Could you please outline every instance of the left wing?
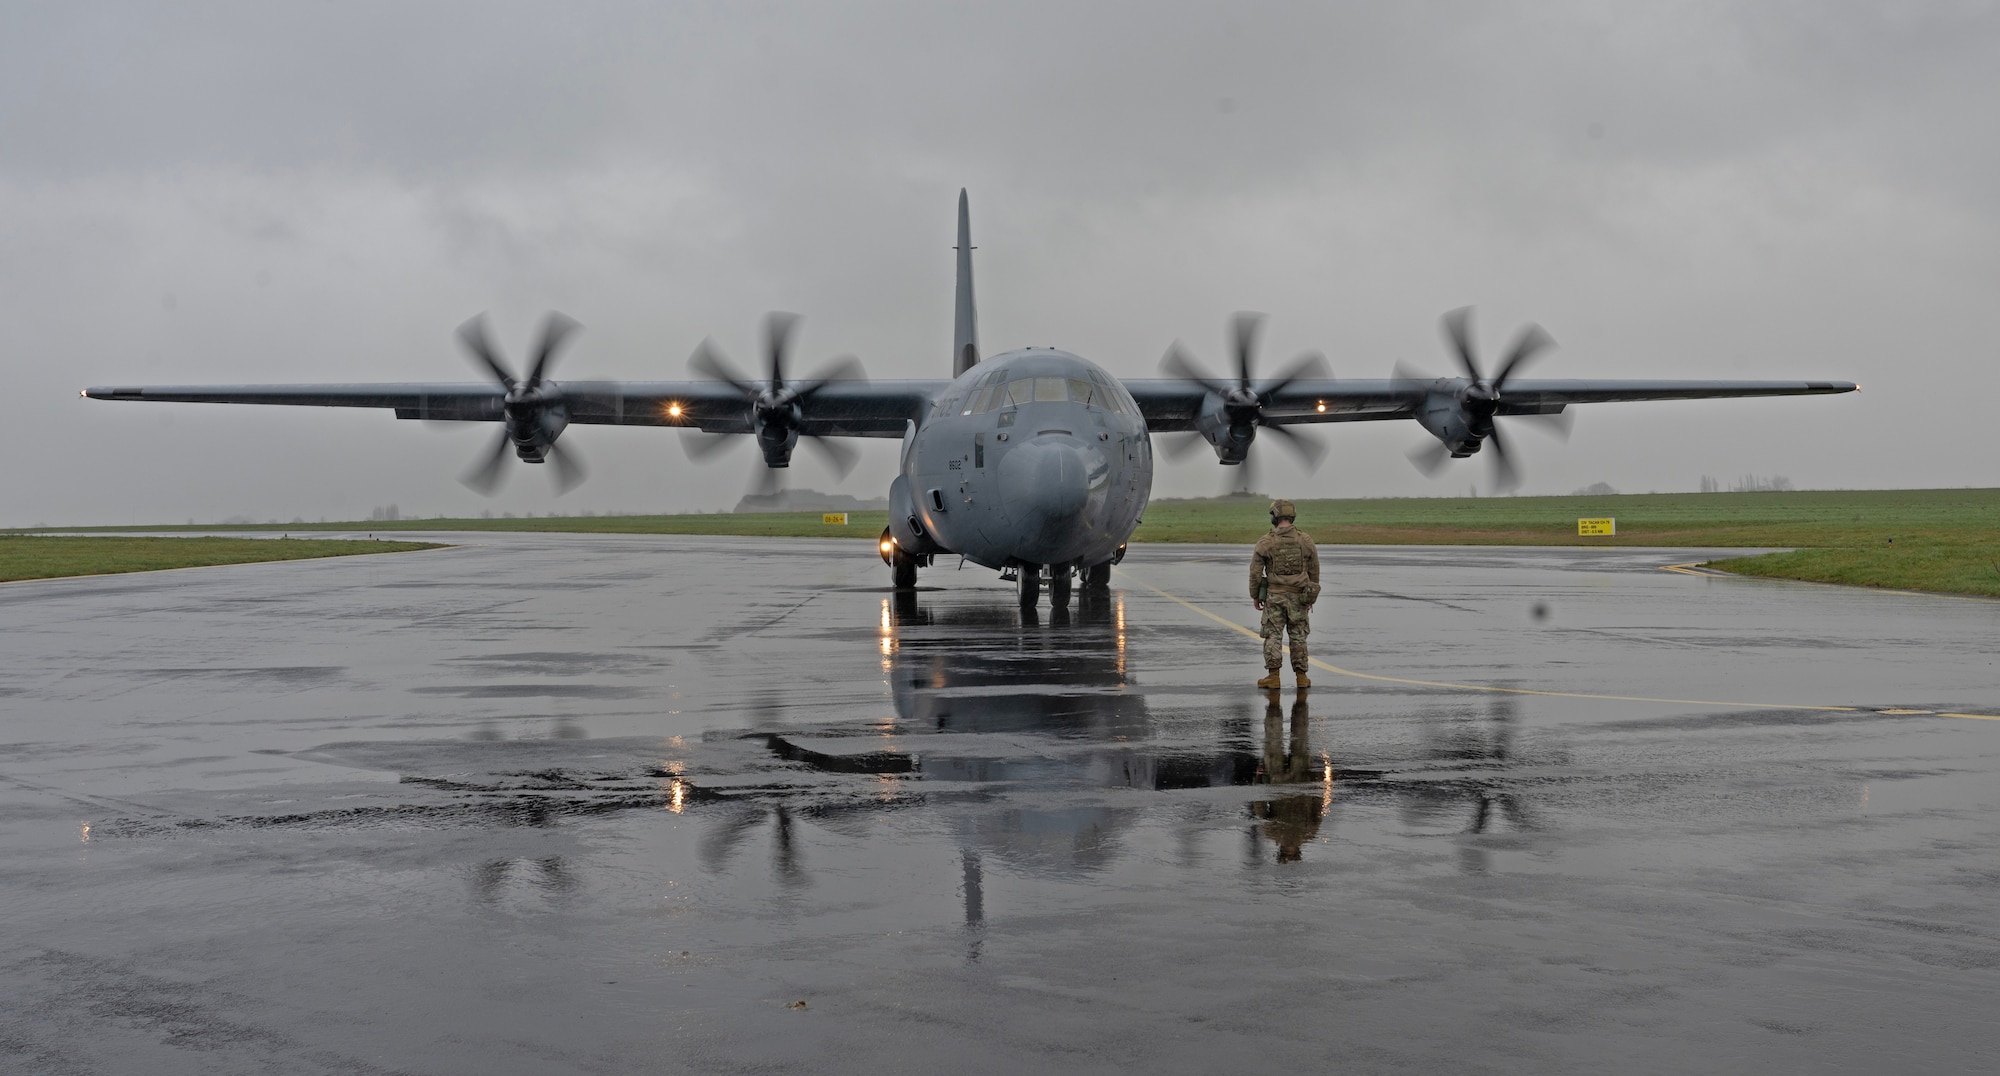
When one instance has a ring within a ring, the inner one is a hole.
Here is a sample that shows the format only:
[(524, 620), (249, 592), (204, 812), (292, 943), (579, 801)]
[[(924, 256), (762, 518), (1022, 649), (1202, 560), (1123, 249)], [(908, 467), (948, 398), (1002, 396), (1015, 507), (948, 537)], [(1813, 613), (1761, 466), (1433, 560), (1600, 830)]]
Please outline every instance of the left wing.
[(488, 383), (459, 383), (89, 388), (82, 395), (95, 399), (389, 409), (400, 419), (493, 422), (504, 424), (489, 453), (463, 480), (474, 488), (490, 493), (509, 454), (527, 463), (554, 463), (559, 491), (583, 479), (582, 467), (572, 452), (558, 449), (558, 439), (570, 423), (678, 427), (718, 434), (755, 434), (768, 467), (785, 468), (802, 436), (826, 449), (843, 475), (856, 455), (819, 438), (835, 436), (901, 437), (946, 381), (865, 381), (855, 359), (836, 360), (832, 369), (804, 380), (786, 379), (783, 367), (795, 316), (775, 313), (767, 318), (768, 379), (748, 380), (704, 342), (690, 362), (707, 380), (648, 382), (583, 381), (560, 382), (547, 378), (554, 357), (578, 325), (554, 311), (545, 318), (524, 370), (517, 373), (490, 339), (483, 316), (474, 316), (457, 333), (469, 356), (492, 377)]
[[(95, 387), (82, 391), (87, 398), (108, 400), (393, 409), (397, 418), (442, 421), (506, 421), (508, 393), (493, 385), (476, 383), (399, 384)], [(712, 433), (754, 433), (758, 409), (737, 387), (722, 381), (619, 382), (611, 381), (549, 382), (537, 386), (537, 406), (562, 408), (571, 423), (681, 427)], [(824, 381), (799, 416), (798, 431), (807, 436), (902, 437), (908, 420), (920, 419), (931, 400), (949, 382), (934, 380)]]

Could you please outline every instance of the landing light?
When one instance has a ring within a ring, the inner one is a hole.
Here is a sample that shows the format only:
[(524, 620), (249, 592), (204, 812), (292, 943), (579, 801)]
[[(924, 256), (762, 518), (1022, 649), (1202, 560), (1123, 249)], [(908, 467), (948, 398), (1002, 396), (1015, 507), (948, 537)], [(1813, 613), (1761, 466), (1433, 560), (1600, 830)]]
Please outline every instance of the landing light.
[(891, 551), (894, 544), (892, 539), (886, 539), (880, 542), (880, 549), (883, 553), (887, 553)]
[(1323, 413), (1327, 410), (1326, 405), (1323, 401), (1319, 401), (1316, 409), (1319, 413)]
[(680, 404), (676, 403), (670, 403), (667, 408), (667, 413), (670, 418), (679, 418), (682, 414), (682, 408)]

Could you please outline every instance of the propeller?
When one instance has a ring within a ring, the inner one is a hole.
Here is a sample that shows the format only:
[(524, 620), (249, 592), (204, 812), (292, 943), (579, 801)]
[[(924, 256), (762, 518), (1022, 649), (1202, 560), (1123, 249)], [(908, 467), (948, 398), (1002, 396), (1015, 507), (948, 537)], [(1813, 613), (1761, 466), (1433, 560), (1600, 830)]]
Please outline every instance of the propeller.
[[(861, 363), (851, 355), (834, 358), (814, 377), (792, 381), (785, 376), (792, 334), (799, 319), (795, 314), (774, 312), (766, 316), (766, 353), (769, 375), (765, 382), (752, 381), (721, 354), (711, 341), (703, 341), (690, 360), (690, 368), (699, 375), (727, 383), (743, 395), (752, 408), (752, 425), (769, 473), (760, 484), (766, 493), (775, 491), (782, 477), (774, 472), (789, 466), (792, 449), (802, 438), (824, 457), (840, 479), (845, 477), (858, 462), (859, 450), (830, 438), (800, 432), (810, 401), (832, 381), (865, 377)], [(692, 434), (682, 440), (691, 459), (699, 460), (719, 452), (733, 441), (727, 434), (714, 438)]]
[[(1471, 335), (1471, 306), (1448, 311), (1441, 320), (1442, 329), (1468, 382), (1457, 390), (1456, 408), (1458, 421), (1442, 431), (1427, 421), (1426, 426), (1439, 439), (1410, 452), (1410, 459), (1425, 475), (1434, 474), (1452, 456), (1470, 455), (1483, 442), (1491, 445), (1496, 489), (1510, 490), (1520, 485), (1520, 473), (1495, 417), (1531, 419), (1550, 432), (1566, 438), (1573, 420), (1567, 413), (1499, 416), (1498, 412), (1505, 403), (1505, 387), (1519, 369), (1555, 344), (1552, 338), (1536, 324), (1523, 327), (1499, 365), (1496, 376), (1489, 378), (1482, 370)], [(1398, 361), (1391, 381), (1397, 393), (1432, 395), (1439, 390), (1436, 382)]]
[(525, 377), (517, 378), (490, 339), (483, 314), (472, 317), (459, 328), (458, 337), (473, 359), (488, 371), (503, 392), (503, 429), (486, 455), (460, 479), (466, 486), (488, 496), (498, 488), (510, 448), (525, 463), (550, 463), (559, 496), (584, 481), (585, 469), (573, 450), (559, 450), (556, 442), (568, 420), (561, 388), (546, 379), (555, 354), (581, 325), (560, 312), (551, 312), (544, 321)]
[[(1223, 464), (1242, 464), (1259, 428), (1269, 430), (1312, 471), (1322, 462), (1328, 450), (1318, 438), (1273, 421), (1264, 412), (1273, 397), (1304, 377), (1328, 377), (1327, 361), (1316, 352), (1303, 354), (1275, 378), (1257, 382), (1253, 374), (1253, 357), (1263, 316), (1252, 313), (1237, 313), (1231, 321), (1231, 348), (1237, 375), (1233, 383), (1216, 377), (1193, 361), (1178, 342), (1172, 344), (1160, 363), (1164, 373), (1198, 385), (1218, 401), (1221, 420), (1218, 432), (1233, 449), (1222, 452)], [(1187, 446), (1173, 446), (1170, 453)]]

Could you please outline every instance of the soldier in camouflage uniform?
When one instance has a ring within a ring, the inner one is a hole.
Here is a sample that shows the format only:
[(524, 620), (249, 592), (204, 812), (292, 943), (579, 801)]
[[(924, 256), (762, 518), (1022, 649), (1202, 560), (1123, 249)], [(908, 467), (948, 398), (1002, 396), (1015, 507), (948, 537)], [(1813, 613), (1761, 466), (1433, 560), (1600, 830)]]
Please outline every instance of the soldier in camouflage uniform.
[(1317, 550), (1309, 536), (1295, 527), (1296, 509), (1291, 501), (1279, 498), (1269, 506), (1273, 530), (1259, 540), (1251, 557), (1249, 587), (1254, 606), (1263, 613), (1261, 627), (1266, 675), (1256, 683), (1262, 689), (1280, 688), (1279, 672), (1283, 655), (1282, 644), (1288, 631), (1290, 660), (1299, 688), (1309, 688), (1307, 639), (1310, 611), (1321, 590)]

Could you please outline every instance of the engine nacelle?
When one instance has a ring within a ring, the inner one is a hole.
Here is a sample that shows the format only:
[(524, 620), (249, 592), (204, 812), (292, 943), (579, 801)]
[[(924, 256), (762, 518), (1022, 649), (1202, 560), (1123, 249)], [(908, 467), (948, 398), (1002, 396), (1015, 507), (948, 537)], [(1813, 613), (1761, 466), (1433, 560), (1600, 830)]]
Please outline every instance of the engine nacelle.
[(533, 462), (542, 462), (547, 450), (566, 428), (568, 421), (566, 409), (560, 404), (548, 404), (530, 408), (508, 409), (504, 420), (508, 436), (519, 458)]
[(795, 405), (790, 408), (773, 413), (760, 410), (754, 421), (756, 442), (769, 468), (787, 468), (799, 438), (797, 409)]
[(1194, 422), (1195, 431), (1208, 441), (1223, 465), (1240, 465), (1245, 460), (1256, 433), (1256, 425), (1252, 423), (1233, 423), (1222, 398), (1210, 393), (1204, 400)]
[(1490, 416), (1483, 417), (1472, 414), (1456, 396), (1433, 394), (1428, 396), (1413, 416), (1419, 425), (1436, 437), (1449, 451), (1452, 458), (1464, 458), (1475, 454), (1492, 428)]

